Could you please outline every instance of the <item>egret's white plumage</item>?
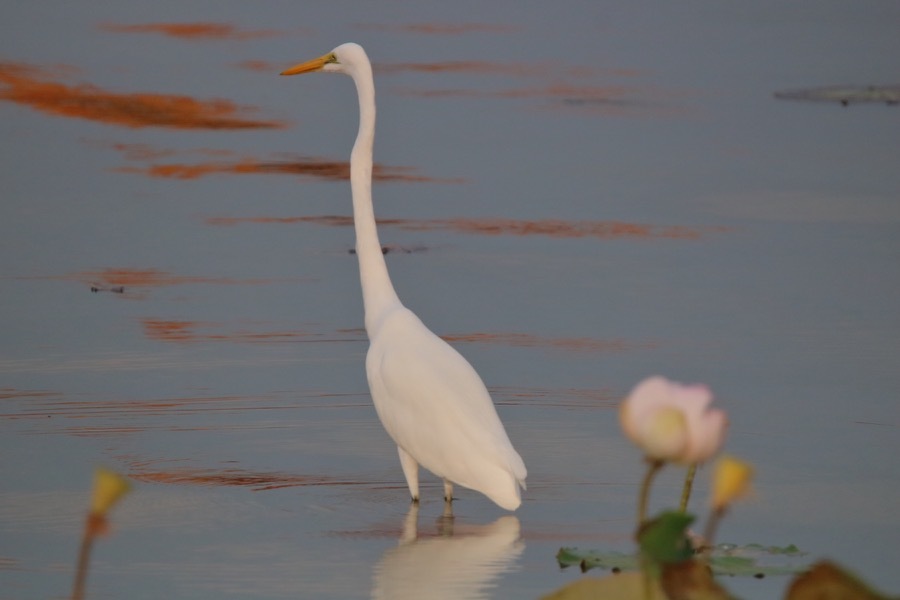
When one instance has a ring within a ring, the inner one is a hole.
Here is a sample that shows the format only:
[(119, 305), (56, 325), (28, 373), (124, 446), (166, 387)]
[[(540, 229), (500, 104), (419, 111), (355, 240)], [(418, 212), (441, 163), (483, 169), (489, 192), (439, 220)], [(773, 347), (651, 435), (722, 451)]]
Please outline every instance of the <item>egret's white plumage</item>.
[(369, 59), (361, 46), (350, 43), (336, 47), (332, 52), (284, 71), (282, 76), (317, 71), (345, 73), (354, 80), (359, 98), (360, 120), (358, 134), (351, 154), (350, 167), (356, 245), (365, 311), (365, 324), (370, 343), (366, 361), (367, 376), (375, 408), (386, 430), (397, 445), (401, 464), (412, 498), (419, 500), (418, 469), (420, 465), (444, 480), (445, 499), (452, 500), (452, 483), (482, 492), (502, 508), (514, 511), (521, 503), (520, 487), (524, 489), (527, 471), (521, 458), (510, 442), (485, 386), (475, 370), (458, 352), (427, 328), (414, 313), (402, 305), (391, 283), (377, 234), (371, 195), (372, 162), (376, 113), (374, 84)]

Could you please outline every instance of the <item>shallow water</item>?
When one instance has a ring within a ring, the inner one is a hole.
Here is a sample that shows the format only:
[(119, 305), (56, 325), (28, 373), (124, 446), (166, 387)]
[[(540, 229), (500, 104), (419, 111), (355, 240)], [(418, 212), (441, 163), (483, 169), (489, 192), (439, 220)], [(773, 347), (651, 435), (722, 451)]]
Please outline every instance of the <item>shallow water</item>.
[[(616, 405), (637, 381), (653, 373), (710, 384), (732, 419), (728, 450), (757, 464), (757, 493), (721, 526), (723, 541), (787, 545), (841, 561), (884, 590), (898, 593), (900, 370), (900, 269), (900, 144), (897, 107), (779, 101), (774, 91), (830, 85), (897, 84), (900, 8), (891, 2), (821, 3), (812, 8), (769, 2), (734, 8), (706, 1), (638, 7), (626, 2), (527, 8), (505, 3), (425, 8), (401, 3), (322, 5), (217, 3), (215, 12), (183, 3), (7, 6), (0, 48), (0, 107), (3, 195), (0, 314), (0, 585), (5, 599), (63, 597), (69, 594), (92, 468), (101, 463), (133, 477), (136, 489), (115, 512), (113, 534), (95, 545), (89, 598), (410, 597), (501, 598), (535, 598), (581, 576), (558, 568), (553, 556), (562, 545), (628, 551), (640, 459), (617, 430)], [(511, 517), (474, 493), (459, 489), (452, 522), (443, 517), (440, 483), (426, 477), (420, 514), (411, 513), (396, 455), (369, 402), (363, 367), (365, 344), (344, 165), (357, 125), (351, 82), (333, 77), (278, 78), (278, 70), (352, 39), (364, 44), (375, 62), (379, 99), (375, 200), (394, 284), (405, 303), (477, 366), (530, 473), (523, 506)], [(743, 598), (778, 597), (784, 578), (725, 581)], [(674, 504), (680, 486), (675, 471), (663, 473), (652, 508)], [(707, 483), (702, 475), (693, 505), (701, 511)]]

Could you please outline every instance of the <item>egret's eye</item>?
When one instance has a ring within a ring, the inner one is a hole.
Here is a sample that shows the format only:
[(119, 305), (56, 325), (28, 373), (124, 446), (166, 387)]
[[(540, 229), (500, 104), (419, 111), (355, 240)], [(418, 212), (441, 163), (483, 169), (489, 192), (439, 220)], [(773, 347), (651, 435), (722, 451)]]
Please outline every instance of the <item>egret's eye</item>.
[(328, 57), (326, 63), (337, 63), (339, 62), (335, 54), (331, 53)]

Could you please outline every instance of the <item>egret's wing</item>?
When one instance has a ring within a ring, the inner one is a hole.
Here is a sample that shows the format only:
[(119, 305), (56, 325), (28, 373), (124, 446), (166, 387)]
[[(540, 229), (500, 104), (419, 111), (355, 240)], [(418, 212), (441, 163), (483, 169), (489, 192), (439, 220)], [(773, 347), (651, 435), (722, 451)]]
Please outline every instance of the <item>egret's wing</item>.
[(382, 422), (392, 438), (423, 466), (438, 475), (450, 478), (465, 486), (474, 477), (479, 465), (492, 465), (510, 472), (519, 480), (524, 479), (526, 472), (520, 457), (513, 449), (484, 384), (474, 369), (459, 353), (430, 331), (411, 312), (405, 311), (383, 326), (373, 341), (367, 361), (367, 370), (374, 401)]

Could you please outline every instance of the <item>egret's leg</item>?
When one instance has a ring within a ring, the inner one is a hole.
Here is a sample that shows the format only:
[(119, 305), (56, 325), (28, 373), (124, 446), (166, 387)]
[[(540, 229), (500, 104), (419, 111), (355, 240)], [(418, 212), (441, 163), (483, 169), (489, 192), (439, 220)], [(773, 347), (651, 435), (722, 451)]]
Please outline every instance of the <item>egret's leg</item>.
[(404, 450), (398, 446), (398, 450), (401, 466), (411, 495), (413, 502), (419, 502), (418, 472), (418, 464), (416, 460)]
[(453, 494), (453, 484), (449, 480), (445, 479), (443, 480), (444, 486), (444, 498), (447, 503), (451, 503), (453, 499), (452, 492)]

